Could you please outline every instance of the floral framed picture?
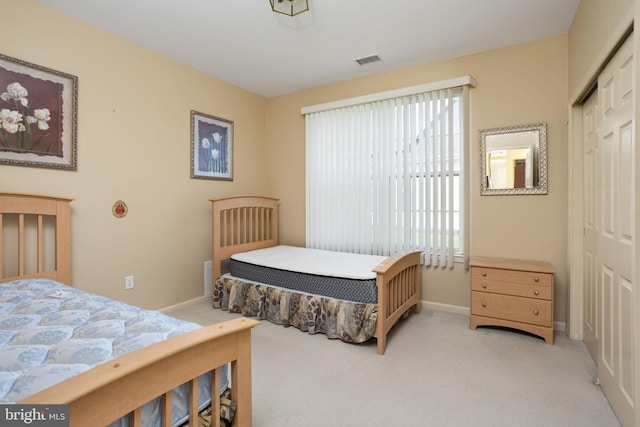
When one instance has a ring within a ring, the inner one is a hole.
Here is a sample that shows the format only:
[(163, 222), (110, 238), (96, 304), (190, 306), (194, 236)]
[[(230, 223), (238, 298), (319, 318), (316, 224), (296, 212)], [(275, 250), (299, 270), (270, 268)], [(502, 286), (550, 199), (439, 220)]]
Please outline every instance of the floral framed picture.
[(75, 76), (0, 54), (0, 164), (77, 170), (77, 94), (78, 80)]
[(233, 180), (233, 149), (234, 125), (231, 121), (198, 112), (191, 110), (191, 178), (222, 180)]

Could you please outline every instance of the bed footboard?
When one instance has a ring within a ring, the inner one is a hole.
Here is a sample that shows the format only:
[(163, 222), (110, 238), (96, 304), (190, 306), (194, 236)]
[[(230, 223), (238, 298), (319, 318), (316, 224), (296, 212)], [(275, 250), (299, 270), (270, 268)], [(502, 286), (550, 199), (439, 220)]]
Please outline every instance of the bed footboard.
[[(174, 388), (185, 383), (189, 383), (190, 426), (198, 426), (198, 395), (197, 379), (202, 374), (212, 371), (212, 396), (218, 396), (220, 367), (230, 362), (232, 379), (232, 399), (238, 403), (233, 426), (250, 426), (252, 421), (251, 360), (251, 329), (260, 323), (250, 319), (238, 318), (208, 326), (186, 333), (129, 353), (84, 372), (27, 398), (18, 403), (25, 404), (69, 404), (70, 426), (91, 426), (106, 425), (129, 413), (131, 426), (140, 426), (141, 406), (158, 397), (162, 397), (163, 425), (171, 425), (171, 393)], [(212, 404), (214, 421), (220, 418), (219, 404)]]
[(376, 328), (377, 348), (378, 354), (383, 355), (386, 348), (386, 338), (389, 331), (405, 312), (413, 306), (415, 312), (419, 314), (421, 307), (420, 251), (394, 255), (388, 258), (372, 270), (378, 275), (376, 281), (378, 289), (378, 315)]

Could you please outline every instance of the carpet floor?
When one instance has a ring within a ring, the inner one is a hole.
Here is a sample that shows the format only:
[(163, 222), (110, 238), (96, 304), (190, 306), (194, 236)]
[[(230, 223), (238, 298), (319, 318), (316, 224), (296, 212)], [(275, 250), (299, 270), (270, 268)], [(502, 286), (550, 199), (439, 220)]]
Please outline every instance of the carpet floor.
[[(385, 355), (377, 356), (375, 338), (364, 344), (348, 344), (338, 340), (329, 340), (323, 334), (310, 335), (292, 327), (287, 328), (264, 321), (252, 331), (253, 425), (257, 427), (371, 426), (498, 427), (546, 426), (553, 427), (616, 427), (620, 425), (600, 387), (594, 384), (596, 367), (583, 342), (571, 340), (563, 333), (556, 333), (554, 345), (548, 345), (540, 338), (508, 329), (481, 327), (474, 331), (468, 329), (468, 316), (423, 309), (421, 313), (400, 321), (390, 332)], [(239, 316), (211, 307), (210, 299), (204, 298), (164, 311), (169, 315), (206, 325)]]

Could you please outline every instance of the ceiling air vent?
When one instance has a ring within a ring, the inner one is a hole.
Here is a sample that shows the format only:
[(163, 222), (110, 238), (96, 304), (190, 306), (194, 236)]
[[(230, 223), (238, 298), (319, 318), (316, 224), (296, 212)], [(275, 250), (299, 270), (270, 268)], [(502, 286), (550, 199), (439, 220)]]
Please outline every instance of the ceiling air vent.
[(376, 54), (374, 55), (373, 55), (356, 59), (354, 61), (360, 65), (364, 65), (376, 62), (381, 61), (381, 58)]

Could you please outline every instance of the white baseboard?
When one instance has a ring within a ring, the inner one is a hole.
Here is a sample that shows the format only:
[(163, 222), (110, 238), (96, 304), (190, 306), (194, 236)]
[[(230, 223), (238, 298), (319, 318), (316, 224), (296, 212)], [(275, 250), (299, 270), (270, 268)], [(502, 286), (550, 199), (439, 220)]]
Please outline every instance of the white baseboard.
[[(421, 302), (423, 308), (433, 310), (469, 316), (470, 314), (470, 309), (466, 307), (426, 301)], [(207, 299), (211, 299), (211, 295), (204, 295), (202, 296), (157, 310), (164, 313), (166, 313), (182, 307), (188, 305)], [(566, 332), (566, 323), (557, 321), (554, 324), (554, 331)]]
[(185, 306), (207, 299), (211, 299), (211, 295), (205, 295), (189, 300), (173, 305), (157, 310), (162, 313), (166, 313)]
[[(470, 314), (470, 308), (462, 306), (458, 306), (426, 301), (422, 300), (422, 307), (426, 309), (434, 310), (469, 316)], [(554, 321), (554, 331), (565, 332), (566, 330), (566, 322)]]
[(554, 329), (555, 331), (566, 332), (566, 323), (564, 322), (554, 321)]
[(467, 315), (467, 317), (470, 313), (470, 309), (467, 307), (450, 305), (446, 304), (432, 302), (422, 300), (422, 306), (423, 308), (432, 310), (439, 311), (447, 312), (456, 314)]

